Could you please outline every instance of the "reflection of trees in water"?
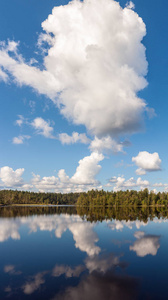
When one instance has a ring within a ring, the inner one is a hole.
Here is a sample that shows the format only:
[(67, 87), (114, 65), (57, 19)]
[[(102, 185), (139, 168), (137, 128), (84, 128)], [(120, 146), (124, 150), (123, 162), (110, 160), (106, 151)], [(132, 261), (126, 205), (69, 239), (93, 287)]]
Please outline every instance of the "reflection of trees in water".
[(7, 206), (0, 208), (0, 217), (17, 217), (22, 216), (43, 215), (64, 214), (66, 213), (70, 215), (78, 215), (87, 220), (91, 222), (107, 220), (111, 220), (113, 219), (122, 221), (123, 220), (128, 221), (132, 221), (139, 220), (145, 222), (149, 221), (147, 219), (153, 220), (155, 217), (160, 218), (168, 218), (168, 212), (166, 208), (162, 207), (121, 207), (117, 208), (113, 207), (109, 208), (103, 207), (72, 207), (65, 206), (65, 207), (56, 206), (58, 207), (40, 206), (25, 206), (21, 207), (17, 206)]
[(148, 220), (148, 219), (153, 220), (155, 217), (160, 218), (162, 217), (167, 218), (168, 216), (168, 210), (162, 207), (158, 208), (154, 207), (141, 207), (143, 208), (137, 207), (125, 207), (113, 208), (95, 207), (91, 208), (83, 207), (77, 207), (77, 213), (84, 218), (91, 222), (96, 221), (111, 220), (113, 219), (121, 221), (123, 220), (126, 221), (132, 221), (139, 220), (145, 222), (149, 221)]
[(66, 206), (65, 207), (61, 206), (38, 206), (6, 206), (4, 207), (0, 207), (0, 217), (16, 217), (23, 216), (42, 215), (50, 215), (57, 214), (66, 213), (70, 215), (75, 214), (77, 214), (76, 208), (71, 206), (70, 207)]

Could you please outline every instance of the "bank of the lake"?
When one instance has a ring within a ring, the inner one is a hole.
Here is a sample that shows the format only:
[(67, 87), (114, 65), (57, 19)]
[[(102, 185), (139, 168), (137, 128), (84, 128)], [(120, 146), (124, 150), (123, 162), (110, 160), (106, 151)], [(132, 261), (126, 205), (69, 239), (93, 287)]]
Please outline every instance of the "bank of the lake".
[(96, 206), (102, 206), (106, 207), (110, 206), (143, 206), (168, 206), (168, 193), (164, 192), (155, 193), (151, 190), (149, 193), (148, 188), (140, 191), (130, 190), (113, 192), (115, 191), (93, 190), (87, 192), (62, 194), (60, 193), (39, 193), (23, 191), (11, 190), (0, 190), (0, 205), (66, 205), (89, 206), (91, 207)]

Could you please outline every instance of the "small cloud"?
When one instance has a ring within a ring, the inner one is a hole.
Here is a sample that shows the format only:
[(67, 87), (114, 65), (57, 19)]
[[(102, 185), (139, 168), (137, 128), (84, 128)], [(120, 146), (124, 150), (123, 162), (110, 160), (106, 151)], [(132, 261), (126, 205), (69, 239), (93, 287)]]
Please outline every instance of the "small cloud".
[(19, 275), (23, 273), (21, 271), (17, 271), (15, 270), (15, 266), (13, 265), (6, 265), (4, 268), (4, 272), (9, 274), (12, 275)]
[(44, 118), (39, 117), (35, 118), (31, 123), (31, 126), (35, 129), (36, 129), (37, 134), (43, 135), (44, 137), (49, 138), (53, 138), (51, 139), (56, 138), (52, 135), (54, 128), (50, 126), (50, 122), (48, 120), (48, 122), (43, 119)]
[(44, 276), (47, 272), (42, 272), (40, 273), (39, 273), (34, 276), (33, 276), (32, 280), (29, 281), (25, 283), (22, 287), (24, 294), (25, 294), (29, 295), (33, 293), (40, 288), (41, 285), (45, 283)]
[(150, 119), (151, 119), (157, 116), (156, 112), (155, 112), (154, 108), (146, 107), (146, 109), (145, 109), (149, 118)]
[(29, 102), (29, 106), (31, 109), (31, 110), (32, 115), (35, 111), (36, 102), (31, 100)]
[(81, 134), (80, 134), (77, 132), (73, 132), (71, 136), (66, 133), (63, 133), (59, 134), (59, 140), (60, 140), (62, 144), (73, 144), (78, 143), (87, 144), (91, 141), (90, 140), (86, 135), (85, 133)]
[(157, 152), (153, 153), (150, 153), (146, 151), (141, 151), (143, 152), (139, 152), (139, 153), (136, 157), (132, 157), (132, 162), (134, 162), (136, 166), (140, 167), (136, 170), (136, 174), (139, 175), (143, 175), (147, 173), (145, 172), (152, 172), (161, 170), (161, 158), (160, 160), (159, 155)]
[(27, 123), (27, 121), (22, 115), (18, 115), (19, 118), (15, 121), (15, 125), (21, 126), (22, 125), (25, 123)]
[(91, 150), (92, 151), (98, 151), (100, 153), (104, 152), (107, 153), (113, 153), (124, 152), (123, 149), (124, 144), (122, 142), (118, 142), (110, 137), (111, 136), (102, 137), (104, 138), (98, 138), (96, 135), (94, 139), (91, 143), (89, 147)]
[(16, 54), (17, 53), (17, 49), (19, 44), (19, 42), (16, 42), (12, 40), (13, 41), (8, 40), (8, 44), (6, 48), (6, 51), (12, 52)]
[(56, 265), (53, 270), (52, 272), (52, 276), (54, 277), (58, 277), (64, 274), (68, 278), (75, 277), (79, 277), (81, 273), (85, 270), (85, 267), (81, 265), (77, 266), (74, 268), (68, 267), (70, 266), (62, 265)]
[(132, 1), (128, 1), (126, 4), (126, 7), (130, 9), (135, 9), (135, 5)]
[(12, 143), (15, 144), (23, 144), (24, 142), (24, 140), (32, 138), (30, 136), (26, 135), (21, 135), (17, 137), (15, 137), (13, 138)]
[(159, 243), (160, 236), (154, 235), (145, 235), (145, 233), (140, 231), (141, 232), (135, 232), (134, 236), (135, 236), (136, 239), (137, 237), (137, 241), (134, 242), (133, 246), (130, 246), (130, 250), (135, 251), (138, 257), (143, 257), (147, 255), (151, 255), (155, 256), (156, 255), (158, 250), (160, 247), (160, 241)]
[(4, 186), (9, 187), (19, 187), (23, 185), (23, 181), (22, 176), (24, 172), (24, 168), (20, 168), (15, 170), (15, 171), (11, 168), (7, 166), (3, 166), (5, 167), (0, 168), (0, 178), (4, 185)]
[(13, 265), (6, 265), (4, 268), (4, 272), (6, 273), (10, 273), (10, 274), (14, 272), (15, 266)]
[(144, 169), (140, 168), (139, 167), (136, 171), (136, 174), (139, 175), (145, 175), (146, 173), (146, 171)]
[(38, 63), (38, 61), (36, 59), (32, 58), (31, 58), (29, 62), (30, 67), (31, 66)]
[(114, 184), (113, 190), (116, 191), (123, 190), (131, 188), (139, 187), (141, 189), (147, 188), (150, 185), (149, 181), (145, 180), (143, 180), (139, 177), (136, 181), (132, 176), (130, 179), (127, 180), (123, 177), (125, 176), (119, 176), (117, 177), (115, 176), (110, 179), (109, 180), (109, 185), (107, 186), (113, 186)]

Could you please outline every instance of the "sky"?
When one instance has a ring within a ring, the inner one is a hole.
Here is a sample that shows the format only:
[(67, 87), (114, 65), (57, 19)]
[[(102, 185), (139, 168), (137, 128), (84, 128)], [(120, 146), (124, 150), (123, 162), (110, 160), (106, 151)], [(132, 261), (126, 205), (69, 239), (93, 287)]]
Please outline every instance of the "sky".
[(13, 189), (34, 191), (67, 193), (100, 189), (114, 191), (132, 189), (140, 190), (146, 188), (155, 192), (168, 190), (167, 128), (168, 94), (167, 84), (168, 80), (168, 41), (167, 37), (168, 25), (167, 13), (168, 5), (167, 1), (137, 0), (133, 2), (108, 0), (61, 1), (47, 0), (27, 0), (4, 1), (0, 0), (0, 97), (1, 101), (0, 120), (0, 189)]

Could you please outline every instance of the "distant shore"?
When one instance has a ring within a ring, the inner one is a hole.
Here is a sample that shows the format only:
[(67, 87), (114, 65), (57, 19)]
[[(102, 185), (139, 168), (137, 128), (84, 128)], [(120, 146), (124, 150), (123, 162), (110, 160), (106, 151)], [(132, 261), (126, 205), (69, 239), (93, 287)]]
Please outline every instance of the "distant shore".
[[(40, 204), (34, 203), (36, 204), (0, 204), (0, 207), (75, 207), (92, 208), (103, 208), (104, 206), (102, 205), (98, 205), (90, 206), (73, 204), (69, 205), (63, 204), (64, 205), (58, 204), (59, 205), (51, 204)], [(167, 205), (160, 205), (157, 204), (153, 205), (139, 205), (135, 207), (143, 208), (150, 208), (155, 207), (153, 208), (162, 207), (168, 207)], [(108, 205), (110, 206), (105, 206), (107, 208), (117, 208), (134, 207), (136, 206), (134, 205), (127, 205), (129, 206), (123, 205), (111, 205), (113, 206)]]
[(29, 192), (25, 191), (9, 190), (0, 190), (0, 206), (8, 205), (17, 206), (57, 206), (65, 206), (92, 207), (154, 207), (168, 207), (168, 192), (162, 192), (154, 193), (153, 191), (149, 191), (146, 187), (146, 189), (139, 191), (134, 190), (120, 191), (116, 191), (92, 190), (87, 192), (69, 193), (64, 194), (60, 193)]

